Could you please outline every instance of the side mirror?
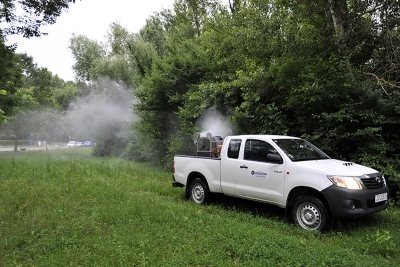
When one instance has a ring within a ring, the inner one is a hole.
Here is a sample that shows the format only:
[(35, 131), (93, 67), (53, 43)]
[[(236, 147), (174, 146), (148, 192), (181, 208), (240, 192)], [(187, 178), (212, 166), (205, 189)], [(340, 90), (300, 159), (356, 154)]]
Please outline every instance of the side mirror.
[(275, 153), (273, 154), (268, 154), (267, 157), (268, 162), (276, 163), (279, 164), (283, 164), (283, 160), (281, 156), (279, 154)]

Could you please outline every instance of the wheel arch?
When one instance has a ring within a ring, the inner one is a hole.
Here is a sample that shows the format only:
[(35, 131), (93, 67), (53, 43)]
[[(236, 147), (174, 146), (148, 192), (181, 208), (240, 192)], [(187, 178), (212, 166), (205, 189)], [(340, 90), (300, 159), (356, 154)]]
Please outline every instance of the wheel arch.
[(191, 183), (192, 183), (194, 179), (198, 178), (202, 179), (205, 183), (209, 191), (209, 186), (207, 181), (205, 177), (202, 173), (194, 171), (195, 172), (191, 172), (188, 176), (186, 186), (186, 190), (185, 195), (186, 199), (189, 199), (190, 195), (190, 189)]
[(331, 213), (332, 215), (331, 210), (329, 204), (327, 200), (320, 191), (310, 187), (297, 187), (292, 189), (288, 195), (287, 201), (286, 203), (286, 207), (285, 211), (286, 215), (290, 215), (295, 201), (298, 197), (306, 195), (311, 196), (313, 196), (319, 199), (325, 206), (330, 215)]

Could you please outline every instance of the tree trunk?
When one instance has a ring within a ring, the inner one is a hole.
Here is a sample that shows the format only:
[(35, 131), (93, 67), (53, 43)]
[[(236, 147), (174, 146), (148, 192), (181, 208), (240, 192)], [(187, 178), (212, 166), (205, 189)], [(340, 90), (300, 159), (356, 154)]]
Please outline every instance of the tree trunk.
[(17, 152), (17, 142), (18, 144), (17, 140), (18, 142), (17, 134), (14, 130), (15, 135), (14, 142), (14, 152)]
[(338, 47), (338, 50), (339, 54), (343, 54), (346, 50), (345, 34), (343, 16), (346, 11), (347, 13), (347, 4), (346, 0), (325, 0), (326, 2), (326, 6), (329, 10), (330, 16), (331, 14), (333, 24), (335, 31), (335, 36)]
[(235, 15), (239, 10), (241, 6), (241, 5), (245, 4), (245, 0), (229, 0), (228, 2), (229, 8), (232, 14)]
[(200, 9), (201, 9), (199, 1), (195, 1), (191, 0), (192, 1), (188, 1), (188, 3), (191, 8), (193, 13), (193, 17), (192, 17), (195, 27), (197, 36), (200, 36), (201, 32), (201, 20)]

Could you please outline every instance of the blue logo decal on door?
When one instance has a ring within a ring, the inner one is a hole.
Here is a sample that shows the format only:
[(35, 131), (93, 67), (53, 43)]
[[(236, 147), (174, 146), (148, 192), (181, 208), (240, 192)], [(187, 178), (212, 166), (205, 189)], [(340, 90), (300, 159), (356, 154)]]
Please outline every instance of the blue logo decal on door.
[(260, 171), (251, 171), (251, 175), (252, 175), (259, 178), (266, 178), (267, 174), (267, 173)]

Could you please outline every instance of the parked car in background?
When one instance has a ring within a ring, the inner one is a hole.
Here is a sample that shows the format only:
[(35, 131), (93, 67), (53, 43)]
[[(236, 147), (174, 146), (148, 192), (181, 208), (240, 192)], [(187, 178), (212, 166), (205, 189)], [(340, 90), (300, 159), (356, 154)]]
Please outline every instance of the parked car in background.
[(82, 142), (77, 142), (77, 147), (83, 147), (84, 145), (84, 143)]
[(77, 147), (77, 143), (79, 142), (76, 141), (69, 141), (67, 144), (67, 146), (71, 147), (69, 148)]
[(84, 147), (93, 147), (94, 145), (95, 144), (91, 141), (85, 141), (84, 143)]

